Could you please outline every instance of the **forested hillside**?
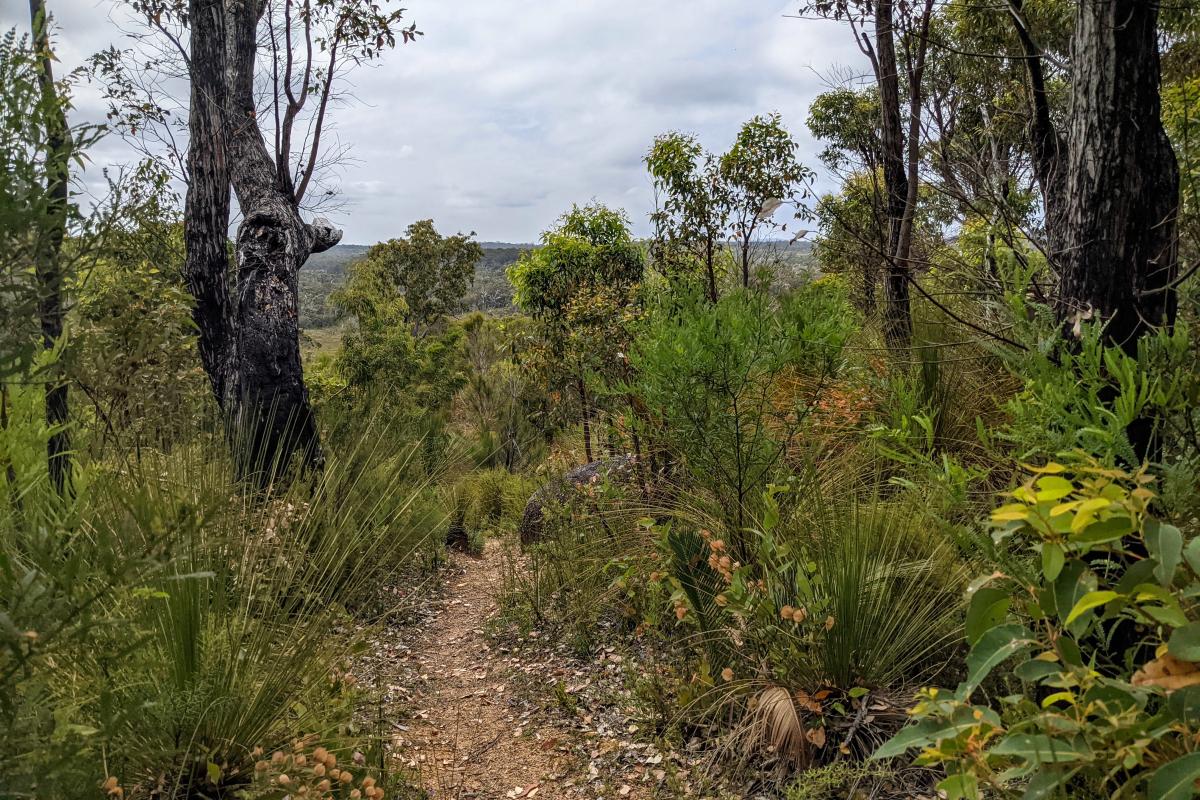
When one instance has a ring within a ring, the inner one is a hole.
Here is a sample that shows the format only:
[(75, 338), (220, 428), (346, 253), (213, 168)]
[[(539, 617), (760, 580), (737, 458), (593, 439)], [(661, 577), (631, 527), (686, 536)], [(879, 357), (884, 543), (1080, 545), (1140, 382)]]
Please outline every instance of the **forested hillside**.
[[(344, 284), (353, 264), (365, 258), (369, 247), (361, 245), (339, 244), (329, 250), (313, 254), (299, 275), (300, 295), (300, 325), (303, 330), (310, 331), (336, 326), (340, 319), (340, 313), (330, 299), (332, 294)], [(479, 243), (482, 250), (482, 256), (475, 265), (474, 275), (460, 304), (463, 310), (499, 313), (515, 310), (512, 304), (512, 288), (506, 276), (506, 269), (518, 260), (523, 252), (534, 249), (538, 245), (483, 241)], [(811, 245), (807, 242), (786, 243), (759, 242), (754, 245), (787, 266), (779, 272), (787, 281), (800, 280), (813, 266), (810, 259)]]
[(442, 798), (987, 799), (1194, 798), (1200, 789), (1200, 4), (1113, 0), (796, 1), (769, 8), (704, 0), (686, 9), (613, 0), (519, 7), (350, 0), (112, 0), (107, 17), (71, 0), (31, 0), (29, 9), (1, 7), (0, 64), (0, 800), (438, 800)]

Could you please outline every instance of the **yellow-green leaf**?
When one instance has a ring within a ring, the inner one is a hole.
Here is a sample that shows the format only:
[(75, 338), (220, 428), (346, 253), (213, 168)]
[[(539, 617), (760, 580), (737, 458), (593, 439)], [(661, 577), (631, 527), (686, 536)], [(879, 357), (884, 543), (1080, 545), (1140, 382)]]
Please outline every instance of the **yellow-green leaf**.
[(1088, 592), (1077, 601), (1065, 621), (1068, 626), (1080, 616), (1090, 610), (1103, 605), (1119, 597), (1116, 592), (1106, 590)]
[(1047, 475), (1037, 480), (1038, 491), (1036, 496), (1038, 501), (1049, 501), (1058, 500), (1069, 495), (1076, 490), (1072, 482), (1064, 478), (1052, 475)]
[(1064, 702), (1074, 706), (1075, 698), (1072, 692), (1066, 691), (1060, 691), (1047, 696), (1042, 702), (1042, 708), (1048, 708), (1052, 705), (1058, 702)]

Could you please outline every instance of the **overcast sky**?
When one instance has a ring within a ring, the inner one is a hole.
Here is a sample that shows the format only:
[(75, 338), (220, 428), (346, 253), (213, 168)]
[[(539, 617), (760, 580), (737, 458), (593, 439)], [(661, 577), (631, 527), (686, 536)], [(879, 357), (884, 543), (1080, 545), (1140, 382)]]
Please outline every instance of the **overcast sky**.
[[(847, 30), (835, 23), (789, 18), (798, 3), (767, 0), (410, 0), (403, 3), (425, 37), (387, 54), (380, 65), (352, 75), (355, 102), (337, 111), (336, 135), (353, 156), (338, 178), (346, 206), (334, 215), (347, 243), (369, 243), (399, 235), (413, 220), (432, 217), (442, 232), (475, 230), (481, 239), (530, 242), (572, 203), (595, 200), (626, 209), (638, 234), (647, 234), (653, 191), (641, 160), (655, 135), (671, 129), (693, 132), (713, 151), (727, 149), (740, 125), (755, 114), (778, 110), (799, 142), (802, 161), (817, 169), (817, 146), (803, 126), (809, 102), (823, 90), (831, 67), (859, 64), (860, 57)], [(47, 0), (58, 24), (58, 53), (67, 68), (109, 44), (124, 45), (111, 0)], [(104, 109), (93, 88), (80, 87), (74, 121), (102, 120)], [(92, 154), (96, 167), (132, 160), (132, 153), (113, 136)], [(0, 0), (0, 24), (28, 29), (26, 0)]]

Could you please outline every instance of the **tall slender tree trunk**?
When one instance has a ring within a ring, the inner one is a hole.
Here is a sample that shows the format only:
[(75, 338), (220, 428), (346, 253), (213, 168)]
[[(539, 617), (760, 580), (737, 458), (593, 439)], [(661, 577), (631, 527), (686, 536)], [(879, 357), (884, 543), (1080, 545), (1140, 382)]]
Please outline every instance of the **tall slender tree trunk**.
[[(72, 143), (64, 109), (55, 85), (50, 47), (48, 14), (44, 0), (30, 0), (31, 25), (37, 54), (37, 71), (43, 106), (43, 117), (46, 127), (45, 151), (46, 187), (45, 220), (37, 232), (35, 270), (39, 293), (38, 311), (44, 349), (52, 350), (62, 336), (64, 319), (62, 250), (69, 208), (69, 171)], [(67, 382), (57, 365), (50, 376), (45, 393), (45, 419), (52, 432), (47, 443), (48, 470), (53, 484), (60, 494), (71, 492), (70, 437), (66, 428), (69, 418), (69, 396)]]
[(592, 444), (590, 410), (585, 383), (582, 377), (577, 377), (577, 390), (580, 398), (582, 418), (582, 425), (586, 459), (588, 464), (594, 461), (593, 455)]
[(880, 95), (882, 164), (885, 193), (885, 207), (888, 224), (888, 258), (884, 285), (885, 291), (884, 321), (886, 338), (893, 347), (908, 347), (912, 329), (906, 255), (901, 253), (902, 233), (909, 192), (908, 171), (905, 156), (905, 139), (900, 107), (898, 64), (895, 47), (895, 27), (893, 3), (887, 0), (876, 3), (875, 42), (877, 81)]
[[(1157, 327), (1174, 323), (1177, 261), (1177, 218), (1180, 178), (1175, 155), (1161, 121), (1158, 4), (1141, 0), (1084, 0), (1079, 4), (1072, 46), (1072, 92), (1070, 102), (1065, 192), (1062, 202), (1061, 263), (1057, 313), (1069, 334), (1077, 320), (1090, 314), (1105, 322), (1105, 342), (1134, 355), (1140, 338)], [(1138, 458), (1156, 460), (1158, 453), (1153, 419), (1140, 419), (1126, 430)]]
[(710, 233), (706, 241), (705, 260), (708, 283), (708, 293), (710, 302), (715, 305), (718, 301), (719, 297), (715, 266), (715, 253), (714, 234)]
[(227, 101), (225, 73), (225, 17), (224, 0), (189, 0), (189, 15), (191, 26), (191, 99), (187, 164), (189, 180), (185, 201), (184, 234), (186, 253), (184, 274), (187, 285), (195, 300), (192, 316), (199, 333), (198, 345), (202, 363), (218, 403), (224, 407), (225, 383), (234, 354), (230, 352), (234, 320), (229, 300), (227, 236), (230, 212), (230, 182), (225, 139), (225, 112)]
[(1009, 8), (1020, 43), (1028, 81), (1030, 114), (1029, 133), (1034, 174), (1042, 194), (1045, 214), (1045, 255), (1052, 265), (1057, 265), (1063, 249), (1062, 238), (1065, 231), (1066, 179), (1065, 163), (1067, 143), (1053, 124), (1043, 64), (1043, 54), (1040, 47), (1034, 39), (1025, 19), (1023, 0), (1008, 0)]
[(740, 254), (742, 278), (742, 285), (744, 289), (749, 289), (750, 285), (750, 251), (751, 243), (748, 237), (744, 237), (740, 247)]

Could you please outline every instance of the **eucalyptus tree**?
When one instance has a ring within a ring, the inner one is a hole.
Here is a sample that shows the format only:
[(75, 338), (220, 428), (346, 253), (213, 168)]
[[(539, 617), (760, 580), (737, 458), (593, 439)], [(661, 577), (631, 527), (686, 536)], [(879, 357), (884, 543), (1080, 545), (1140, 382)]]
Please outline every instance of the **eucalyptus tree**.
[(813, 175), (796, 157), (797, 143), (783, 125), (779, 113), (756, 117), (742, 125), (733, 147), (718, 159), (720, 176), (725, 183), (731, 214), (729, 234), (736, 247), (743, 288), (750, 286), (753, 245), (760, 231), (782, 227), (773, 220), (775, 212), (781, 207), (796, 207), (795, 218), (806, 216), (808, 210), (803, 206)]
[(575, 206), (559, 219), (555, 227), (542, 234), (541, 246), (524, 254), (507, 272), (514, 289), (514, 303), (538, 322), (544, 348), (543, 365), (557, 375), (559, 383), (572, 386), (578, 394), (586, 458), (593, 461), (592, 436), (593, 404), (587, 386), (588, 373), (623, 372), (628, 313), (636, 302), (635, 292), (643, 277), (645, 263), (641, 248), (632, 237), (625, 213), (598, 204)]
[(857, 270), (861, 293), (857, 302), (867, 314), (874, 313), (876, 306), (876, 286), (886, 264), (887, 234), (883, 189), (881, 181), (882, 146), (879, 135), (879, 109), (878, 90), (872, 87), (861, 89), (844, 87), (819, 94), (810, 105), (807, 126), (813, 135), (827, 143), (819, 155), (823, 165), (841, 179), (842, 184), (838, 192), (822, 197), (817, 205), (816, 213), (821, 234), (815, 246), (818, 261), (824, 271), (849, 273)]
[(920, 187), (920, 146), (925, 98), (924, 76), (929, 45), (929, 30), (934, 11), (933, 0), (915, 3), (896, 3), (888, 0), (810, 0), (801, 6), (803, 12), (844, 21), (849, 25), (854, 40), (870, 63), (879, 101), (879, 141), (888, 235), (886, 257), (884, 326), (887, 339), (893, 347), (907, 348), (912, 332), (909, 284), (912, 280), (912, 257), (913, 228)]
[(406, 309), (404, 316), (414, 335), (419, 338), (449, 315), (461, 310), (463, 298), (474, 279), (477, 264), (484, 256), (482, 247), (472, 239), (473, 233), (442, 236), (436, 229), (432, 220), (421, 220), (408, 226), (405, 237), (393, 239), (373, 245), (368, 251), (366, 260), (374, 265), (395, 285), (405, 301)]
[(64, 494), (71, 491), (68, 378), (63, 368), (64, 322), (67, 310), (66, 287), (78, 261), (90, 252), (84, 241), (65, 249), (69, 235), (80, 233), (84, 219), (71, 197), (72, 168), (101, 133), (95, 126), (69, 124), (71, 80), (55, 76), (50, 14), (43, 0), (30, 0), (31, 37), (18, 37), (14, 29), (0, 37), (0, 190), (0, 404), (0, 428), (7, 424), (10, 384), (43, 386), (48, 472), (55, 487)]
[(658, 206), (651, 216), (655, 231), (651, 247), (652, 260), (656, 267), (669, 277), (690, 272), (697, 263), (704, 274), (709, 301), (714, 303), (719, 299), (718, 258), (732, 212), (732, 199), (722, 178), (718, 159), (702, 147), (694, 135), (677, 132), (657, 136), (643, 161), (653, 179)]
[[(401, 27), (402, 9), (387, 10), (368, 0), (280, 0), (276, 4), (242, 0), (188, 0), (187, 7), (159, 6), (143, 9), (157, 27), (173, 14), (189, 28), (187, 60), (191, 89), (185, 211), (186, 279), (196, 301), (194, 317), (199, 331), (201, 356), (215, 396), (233, 430), (248, 447), (240, 455), (242, 467), (269, 472), (298, 452), (309, 467), (320, 467), (323, 457), (301, 366), (297, 303), (299, 270), (310, 254), (328, 249), (339, 241), (342, 233), (321, 217), (306, 223), (300, 212), (318, 166), (335, 79), (348, 67), (376, 59), (399, 38), (407, 43), (419, 34), (413, 26)], [(236, 238), (236, 286), (231, 286), (225, 240), (230, 216), (229, 188), (233, 186), (241, 216)], [(270, 117), (260, 113), (256, 88), (269, 85)], [(265, 74), (259, 73), (258, 58), (266, 40), (272, 56)], [(301, 118), (310, 120), (304, 137), (295, 136)], [(265, 132), (264, 117), (274, 123)], [(301, 115), (312, 104), (311, 117)]]
[(813, 173), (796, 159), (797, 144), (785, 127), (778, 113), (753, 117), (741, 127), (732, 148), (718, 157), (704, 149), (694, 135), (674, 132), (657, 136), (644, 160), (654, 182), (658, 206), (651, 219), (656, 231), (650, 249), (655, 265), (668, 276), (700, 270), (704, 276), (709, 301), (715, 303), (720, 297), (719, 278), (722, 257), (729, 258), (725, 247), (733, 243), (742, 287), (750, 287), (755, 240), (766, 230), (787, 229), (772, 219), (780, 207), (793, 208), (796, 219), (808, 215), (804, 204)]

